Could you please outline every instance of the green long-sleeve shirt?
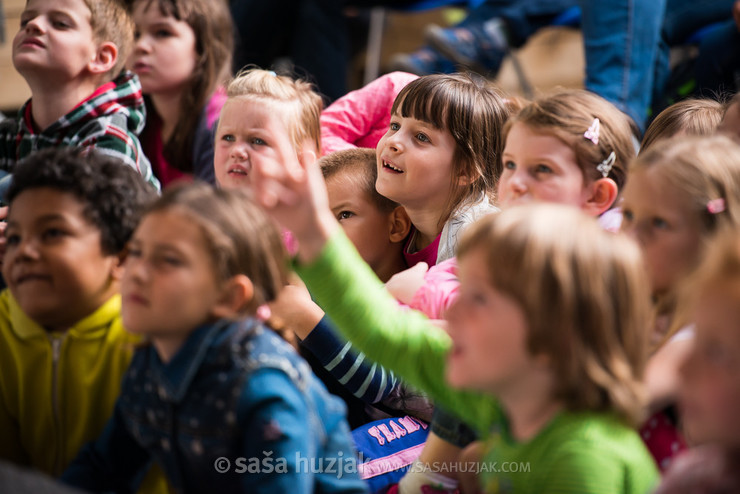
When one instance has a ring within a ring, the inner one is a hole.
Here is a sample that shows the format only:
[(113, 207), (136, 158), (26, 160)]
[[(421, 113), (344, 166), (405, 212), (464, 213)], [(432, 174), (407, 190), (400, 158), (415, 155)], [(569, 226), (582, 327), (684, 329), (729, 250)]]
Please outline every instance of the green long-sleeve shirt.
[[(359, 255), (343, 233), (339, 230), (329, 241), (318, 258), (312, 264), (296, 268), (315, 299), (357, 349), (387, 368), (393, 370), (409, 384), (427, 392), (441, 406), (456, 413), (463, 420), (480, 431), (486, 439), (486, 458), (479, 464), (481, 481), (486, 492), (546, 493), (646, 493), (654, 487), (658, 478), (654, 462), (637, 433), (610, 414), (562, 411), (531, 440), (519, 443), (510, 436), (505, 415), (494, 398), (485, 394), (450, 388), (445, 379), (446, 357), (451, 345), (449, 337), (419, 312), (402, 310)], [(471, 468), (467, 465), (459, 465), (459, 469)]]

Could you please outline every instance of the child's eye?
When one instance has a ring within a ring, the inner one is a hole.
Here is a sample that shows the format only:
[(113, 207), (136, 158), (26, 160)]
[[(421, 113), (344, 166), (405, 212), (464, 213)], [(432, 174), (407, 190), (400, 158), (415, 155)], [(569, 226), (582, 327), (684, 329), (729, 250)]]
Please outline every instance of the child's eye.
[(623, 209), (622, 214), (623, 219), (623, 223), (630, 222), (634, 219), (634, 215), (632, 211), (627, 209)]
[(58, 228), (48, 228), (42, 232), (42, 240), (55, 240), (64, 236), (67, 233)]
[(126, 253), (126, 257), (129, 258), (141, 258), (142, 254), (142, 250), (140, 248), (128, 247)]
[(235, 138), (232, 134), (225, 134), (221, 136), (221, 140), (222, 140), (226, 142), (235, 142), (236, 139)]
[(172, 33), (168, 30), (164, 29), (160, 29), (155, 31), (154, 35), (158, 38), (166, 38), (172, 36)]
[(171, 256), (163, 256), (162, 261), (166, 264), (172, 266), (179, 266), (183, 264), (182, 261), (178, 258)]
[(9, 234), (6, 229), (5, 237), (6, 239), (6, 245), (9, 246), (15, 246), (19, 244), (20, 242), (20, 235), (11, 233)]
[(416, 136), (417, 140), (421, 141), (422, 142), (430, 142), (430, 140), (428, 136), (426, 134), (422, 133), (418, 133)]
[(137, 30), (134, 31), (134, 38), (135, 42), (137, 39), (138, 41), (141, 36), (141, 31), (137, 29)]
[(267, 142), (262, 139), (258, 137), (255, 137), (251, 139), (251, 143), (254, 145), (258, 145), (262, 146), (263, 145), (267, 145)]
[(68, 28), (72, 26), (72, 24), (68, 18), (62, 17), (54, 17), (56, 18), (52, 18), (52, 26), (59, 29), (64, 29)]
[(537, 174), (549, 174), (553, 173), (553, 172), (552, 168), (546, 165), (540, 164), (535, 167), (534, 172)]
[(516, 164), (512, 161), (506, 161), (504, 164), (504, 168), (509, 170), (513, 170), (516, 169)]
[(393, 131), (396, 131), (400, 129), (400, 124), (399, 124), (396, 122), (391, 122), (389, 125), (389, 129)]
[(341, 221), (344, 220), (348, 219), (355, 215), (353, 212), (344, 210), (346, 211), (342, 211), (337, 214), (337, 220)]
[(669, 225), (668, 224), (665, 220), (659, 217), (654, 217), (651, 222), (653, 228), (660, 229), (667, 229)]

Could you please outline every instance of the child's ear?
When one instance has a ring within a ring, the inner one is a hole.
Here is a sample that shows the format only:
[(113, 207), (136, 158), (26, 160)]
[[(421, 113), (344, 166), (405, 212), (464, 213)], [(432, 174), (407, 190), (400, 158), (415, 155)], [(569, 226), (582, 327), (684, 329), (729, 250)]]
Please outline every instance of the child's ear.
[(220, 297), (211, 311), (212, 315), (218, 318), (232, 318), (238, 315), (241, 310), (252, 300), (254, 293), (254, 287), (250, 279), (246, 275), (240, 274), (234, 276), (222, 285)]
[(474, 178), (466, 174), (461, 174), (458, 178), (458, 186), (462, 186), (465, 187), (469, 186), (475, 182), (477, 178), (477, 177)]
[(115, 281), (120, 282), (123, 276), (125, 259), (126, 259), (125, 248), (124, 251), (115, 256), (114, 264), (111, 269), (111, 276)]
[(97, 50), (94, 58), (89, 62), (88, 67), (91, 73), (99, 75), (105, 74), (113, 68), (116, 63), (118, 55), (118, 48), (113, 42), (102, 42)]
[(612, 178), (600, 178), (591, 184), (588, 188), (588, 195), (582, 209), (585, 213), (591, 216), (599, 216), (609, 209), (614, 203), (618, 194), (618, 187)]
[(411, 227), (411, 221), (406, 211), (402, 206), (398, 206), (389, 214), (389, 238), (392, 243), (402, 242), (407, 237)]

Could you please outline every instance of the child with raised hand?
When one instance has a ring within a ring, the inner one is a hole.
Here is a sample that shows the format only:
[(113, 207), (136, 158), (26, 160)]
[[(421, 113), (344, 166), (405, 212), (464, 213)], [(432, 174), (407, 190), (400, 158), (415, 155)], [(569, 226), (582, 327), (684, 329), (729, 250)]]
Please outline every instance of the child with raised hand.
[(691, 318), (676, 301), (679, 289), (704, 256), (705, 245), (719, 232), (740, 227), (740, 147), (725, 136), (700, 137), (681, 136), (658, 143), (640, 155), (631, 165), (631, 175), (623, 197), (623, 229), (637, 240), (643, 252), (651, 287), (655, 311), (655, 324), (651, 329), (651, 355), (646, 375), (651, 412), (656, 414), (646, 423), (642, 433), (661, 468), (665, 468), (672, 457), (684, 447), (672, 410), (680, 387), (677, 368), (692, 344)]
[(319, 172), (306, 162), (286, 164), (288, 175), (275, 178), (274, 165), (255, 164), (258, 198), (274, 217), (296, 234), (299, 242), (299, 272), (316, 299), (350, 340), (371, 358), (393, 369), (488, 436), (485, 462), (529, 462), (528, 472), (483, 472), (485, 491), (538, 492), (603, 492), (604, 486), (611, 492), (647, 492), (656, 480), (655, 466), (632, 425), (638, 422), (642, 407), (640, 382), (646, 350), (645, 322), (649, 312), (646, 282), (638, 248), (626, 239), (605, 233), (594, 221), (570, 207), (548, 204), (514, 208), (482, 219), (467, 231), (459, 249), (461, 295), (448, 313), (449, 336), (417, 313), (402, 311), (360, 260), (331, 215)]
[(226, 0), (135, 0), (132, 5), (133, 18), (136, 25), (134, 47), (128, 62), (129, 68), (139, 76), (147, 107), (147, 120), (141, 139), (144, 151), (151, 162), (154, 172), (164, 187), (179, 178), (192, 176), (210, 183), (215, 183), (213, 168), (215, 126), (226, 97), (223, 85), (229, 77), (233, 47), (233, 30), (231, 17)]
[[(634, 155), (629, 120), (614, 106), (598, 96), (583, 90), (567, 90), (544, 96), (526, 105), (507, 121), (502, 133), (505, 143), (502, 155), (503, 170), (498, 181), (497, 204), (504, 209), (523, 202), (553, 202), (570, 204), (578, 207), (591, 216), (604, 216), (605, 226), (611, 230), (618, 229), (619, 214), (608, 212), (616, 200), (626, 177), (626, 164)], [(431, 318), (442, 318), (457, 296), (457, 283), (453, 282), (456, 271), (455, 260), (451, 259), (429, 269), (426, 274), (423, 269), (413, 268), (399, 275), (387, 285), (395, 296), (412, 307), (421, 310)], [(460, 426), (443, 412), (437, 412), (438, 418), (432, 440), (437, 436), (456, 441), (459, 448), (474, 437), (463, 429), (453, 433)], [(402, 483), (401, 492), (407, 491)], [(399, 282), (398, 277), (408, 277)]]
[(681, 298), (694, 324), (694, 342), (680, 368), (679, 405), (684, 433), (692, 443), (700, 446), (689, 450), (677, 458), (667, 473), (659, 490), (661, 494), (675, 492), (698, 492), (721, 493), (737, 492), (740, 487), (739, 469), (740, 437), (736, 419), (740, 411), (740, 344), (740, 259), (740, 237), (736, 228), (720, 235), (709, 247), (699, 268), (686, 285)]
[[(276, 225), (251, 202), (246, 191), (215, 189), (204, 183), (172, 187), (145, 213), (130, 242), (121, 288), (123, 321), (128, 331), (148, 338), (149, 345), (138, 349), (124, 378), (114, 414), (99, 439), (84, 449), (63, 475), (65, 482), (94, 491), (120, 489), (151, 459), (162, 467), (174, 490), (185, 492), (365, 492), (364, 486), (351, 462), (353, 455), (342, 403), (322, 386), (289, 345), (254, 317), (258, 307), (273, 300), (287, 278), (285, 251)], [(250, 469), (239, 471), (239, 457)], [(310, 468), (318, 463), (335, 467)]]
[[(0, 458), (37, 469), (51, 475), (59, 475), (85, 443), (97, 437), (111, 414), (120, 389), (120, 383), (139, 337), (126, 332), (121, 322), (119, 286), (124, 248), (138, 221), (141, 210), (157, 194), (133, 169), (120, 165), (120, 161), (93, 150), (87, 152), (77, 148), (58, 148), (39, 151), (19, 162), (7, 198), (10, 204), (6, 231), (7, 247), (2, 272), (9, 286), (0, 295)], [(163, 478), (158, 490), (150, 483), (147, 492), (165, 492)]]
[[(115, 0), (28, 0), (22, 13), (20, 28), (13, 41), (13, 65), (30, 86), (32, 97), (20, 110), (14, 124), (0, 127), (0, 170), (12, 174), (14, 164), (34, 151), (50, 147), (92, 147), (138, 170), (150, 184), (159, 185), (137, 138), (144, 126), (145, 110), (139, 80), (131, 73), (122, 71), (133, 42), (133, 23), (122, 2)], [(7, 178), (2, 193), (10, 183)]]

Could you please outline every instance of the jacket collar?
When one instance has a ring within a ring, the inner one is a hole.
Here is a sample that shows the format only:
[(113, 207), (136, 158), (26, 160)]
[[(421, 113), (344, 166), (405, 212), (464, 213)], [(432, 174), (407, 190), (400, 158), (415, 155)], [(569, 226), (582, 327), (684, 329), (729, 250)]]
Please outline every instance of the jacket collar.
[(29, 99), (19, 111), (21, 129), (24, 133), (33, 134), (56, 135), (64, 129), (76, 128), (88, 122), (99, 118), (104, 115), (108, 115), (116, 113), (125, 113), (127, 117), (126, 124), (129, 130), (139, 135), (144, 128), (146, 111), (140, 82), (137, 76), (131, 72), (125, 71), (113, 80), (100, 86), (89, 96), (79, 103), (65, 115), (45, 129), (35, 129), (31, 115), (33, 99)]
[(158, 390), (160, 398), (173, 402), (180, 402), (190, 387), (196, 375), (212, 348), (218, 344), (219, 335), (233, 326), (246, 323), (223, 319), (216, 322), (200, 326), (190, 334), (183, 345), (168, 363), (162, 362), (153, 346), (149, 346), (148, 362), (160, 386)]
[[(113, 321), (120, 318), (121, 306), (120, 295), (116, 294), (109, 299), (94, 312), (78, 322), (67, 331), (68, 335), (75, 338), (86, 339), (98, 338), (104, 336)], [(0, 297), (6, 298), (9, 309), (9, 315), (12, 331), (21, 339), (26, 340), (38, 337), (48, 338), (49, 332), (26, 315), (7, 288)]]

